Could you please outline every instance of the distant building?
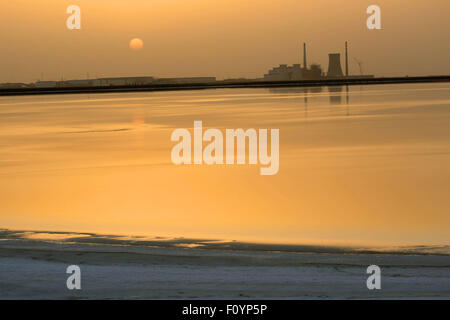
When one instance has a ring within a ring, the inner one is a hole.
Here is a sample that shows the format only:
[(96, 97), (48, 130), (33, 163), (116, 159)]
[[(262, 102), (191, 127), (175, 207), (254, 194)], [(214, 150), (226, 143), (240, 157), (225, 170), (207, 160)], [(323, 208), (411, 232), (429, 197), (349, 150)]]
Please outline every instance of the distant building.
[(56, 81), (38, 81), (35, 83), (35, 87), (40, 88), (48, 88), (57, 87), (58, 82)]
[(244, 83), (251, 82), (257, 82), (265, 80), (261, 78), (227, 78), (220, 81), (222, 83), (228, 83), (230, 82), (235, 83), (240, 82)]
[(30, 86), (24, 83), (0, 83), (0, 88), (3, 89), (8, 89), (21, 88), (25, 88)]
[(146, 76), (148, 77), (124, 77), (110, 78), (88, 79), (75, 80), (53, 81), (37, 81), (34, 85), (39, 88), (64, 87), (79, 87), (102, 86), (115, 86), (138, 85), (142, 85), (154, 83), (155, 78)]
[(214, 82), (216, 81), (216, 77), (184, 77), (180, 78), (158, 78), (155, 82), (155, 83), (160, 84), (194, 84), (205, 83)]
[(281, 65), (270, 70), (264, 76), (264, 81), (284, 81), (307, 80), (317, 80), (321, 79), (322, 75), (322, 70), (320, 65), (315, 64), (311, 65), (311, 69), (303, 68), (299, 65), (301, 64), (296, 64), (289, 66), (285, 64), (281, 64)]
[(105, 78), (101, 78), (93, 80), (93, 85), (96, 86), (118, 86), (137, 85), (141, 85), (152, 84), (155, 80), (155, 78), (150, 76), (147, 76), (143, 77), (127, 77)]
[(306, 44), (303, 45), (303, 67), (299, 64), (295, 64), (291, 66), (285, 64), (281, 64), (277, 67), (272, 68), (268, 73), (264, 75), (263, 81), (286, 81), (309, 80), (332, 79), (352, 79), (373, 78), (375, 75), (349, 75), (348, 56), (348, 44), (346, 41), (345, 46), (345, 76), (342, 70), (340, 53), (329, 53), (329, 60), (328, 71), (326, 75), (322, 72), (321, 66), (317, 64), (312, 64), (308, 69), (306, 50)]
[(288, 66), (287, 64), (281, 64), (277, 67), (275, 67), (268, 71), (268, 73), (264, 75), (264, 80), (269, 81), (282, 81), (297, 80), (301, 80), (302, 76), (301, 75), (301, 68), (299, 64), (296, 64), (292, 66)]
[(310, 69), (307, 67), (306, 48), (306, 43), (303, 46), (303, 67), (299, 64), (295, 64), (291, 66), (285, 65), (287, 64), (282, 64), (269, 70), (267, 74), (264, 75), (264, 81), (285, 81), (308, 80), (317, 80), (321, 79), (322, 75), (322, 70), (319, 64), (312, 64)]
[(93, 86), (94, 84), (94, 80), (85, 79), (83, 80), (70, 80), (60, 81), (58, 84), (59, 87), (86, 87)]
[(311, 64), (310, 69), (304, 68), (302, 71), (304, 80), (317, 80), (322, 78), (322, 70), (320, 65), (318, 64)]
[(36, 81), (35, 86), (39, 88), (64, 87), (79, 87), (102, 86), (133, 86), (140, 85), (163, 84), (180, 84), (207, 83), (216, 81), (216, 77), (194, 77), (172, 78), (156, 78), (149, 76), (142, 77), (118, 77), (91, 79), (72, 80), (56, 81)]

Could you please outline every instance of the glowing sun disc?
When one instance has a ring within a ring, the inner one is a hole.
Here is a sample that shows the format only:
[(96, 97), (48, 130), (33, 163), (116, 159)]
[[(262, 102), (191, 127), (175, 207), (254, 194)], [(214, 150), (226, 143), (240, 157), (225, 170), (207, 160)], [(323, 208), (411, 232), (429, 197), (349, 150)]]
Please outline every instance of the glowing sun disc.
[(142, 49), (144, 44), (142, 40), (138, 38), (135, 38), (131, 40), (129, 44), (130, 49), (135, 50), (133, 51), (138, 51)]

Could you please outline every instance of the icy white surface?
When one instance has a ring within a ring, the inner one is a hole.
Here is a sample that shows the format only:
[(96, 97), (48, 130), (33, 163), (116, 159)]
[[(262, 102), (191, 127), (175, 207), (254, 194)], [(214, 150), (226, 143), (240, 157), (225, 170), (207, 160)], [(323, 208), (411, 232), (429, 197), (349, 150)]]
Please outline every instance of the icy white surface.
[[(188, 249), (159, 249), (137, 254), (127, 252), (123, 247), (120, 252), (109, 251), (98, 248), (83, 251), (81, 246), (66, 248), (62, 251), (21, 249), (15, 248), (0, 249), (0, 299), (171, 299), (188, 298), (192, 299), (251, 298), (294, 298), (303, 299), (340, 298), (349, 299), (362, 298), (366, 299), (389, 298), (450, 298), (450, 257), (341, 254), (255, 253), (243, 253)], [(381, 265), (382, 273), (382, 290), (369, 291), (366, 286), (366, 269), (370, 262)], [(82, 290), (69, 291), (66, 286), (66, 267), (75, 263), (81, 267)], [(281, 263), (275, 263), (271, 257), (276, 254)]]

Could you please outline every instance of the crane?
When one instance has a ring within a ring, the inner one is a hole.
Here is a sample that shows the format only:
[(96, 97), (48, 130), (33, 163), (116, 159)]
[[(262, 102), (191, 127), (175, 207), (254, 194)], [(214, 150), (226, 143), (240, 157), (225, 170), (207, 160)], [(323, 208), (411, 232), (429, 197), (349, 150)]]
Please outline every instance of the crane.
[(360, 60), (356, 58), (354, 58), (354, 59), (358, 65), (360, 70), (360, 74), (363, 75), (363, 67), (362, 69), (363, 62)]

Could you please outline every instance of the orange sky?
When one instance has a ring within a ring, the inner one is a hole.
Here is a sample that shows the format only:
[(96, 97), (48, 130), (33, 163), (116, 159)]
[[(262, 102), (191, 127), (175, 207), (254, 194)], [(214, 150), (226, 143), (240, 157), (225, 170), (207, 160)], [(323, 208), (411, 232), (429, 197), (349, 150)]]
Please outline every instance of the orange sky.
[[(91, 77), (131, 75), (176, 76), (261, 77), (270, 68), (281, 63), (300, 63), (299, 43), (306, 41), (309, 45), (309, 62), (318, 62), (327, 68), (327, 52), (343, 52), (344, 40), (350, 40), (351, 73), (360, 71), (352, 58), (356, 57), (364, 62), (364, 72), (379, 75), (407, 75), (450, 74), (448, 59), (450, 51), (448, 14), (450, 7), (449, 0), (395, 0), (348, 0), (344, 1), (326, 0), (213, 0), (111, 0), (41, 0), (37, 2), (29, 0), (16, 0), (0, 2), (0, 29), (9, 31), (1, 34), (0, 82), (35, 81), (43, 74), (45, 80), (85, 78), (88, 71)], [(367, 5), (378, 4), (382, 9), (382, 31), (368, 31), (365, 25)], [(72, 4), (80, 5), (82, 12), (82, 30), (66, 30), (66, 8)], [(137, 36), (145, 42), (144, 50), (136, 52), (129, 49), (129, 41)]]

